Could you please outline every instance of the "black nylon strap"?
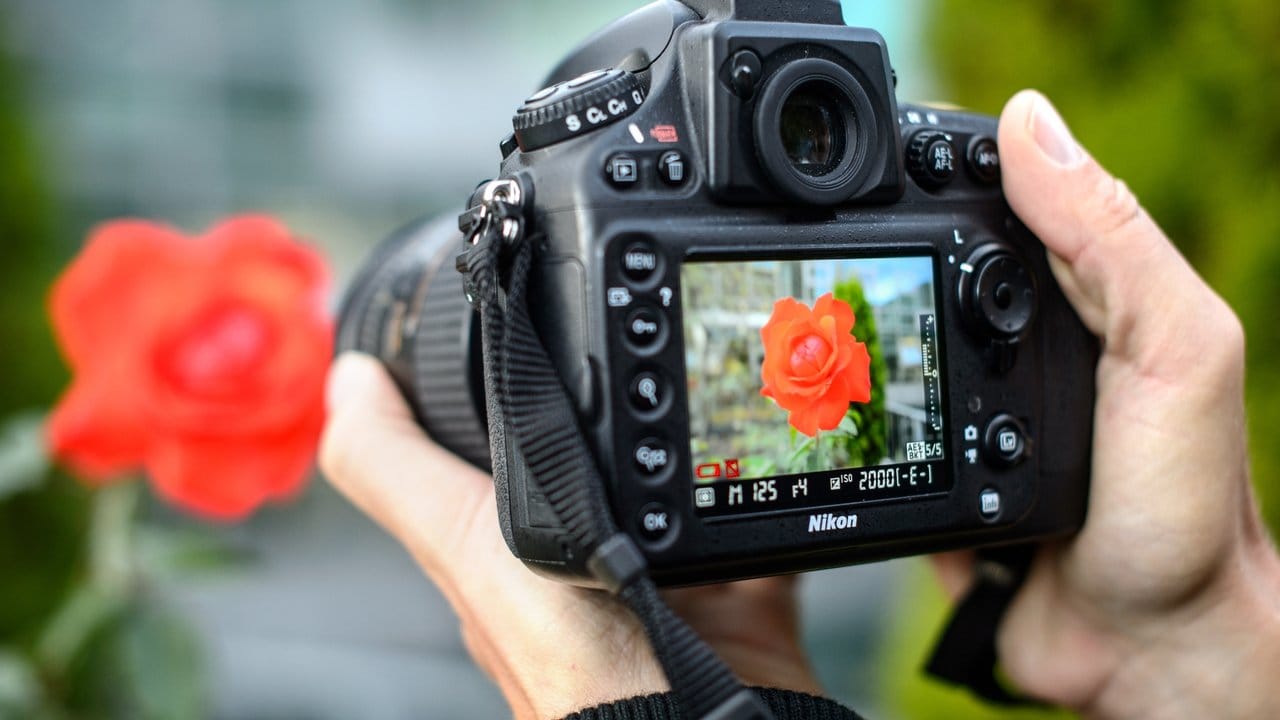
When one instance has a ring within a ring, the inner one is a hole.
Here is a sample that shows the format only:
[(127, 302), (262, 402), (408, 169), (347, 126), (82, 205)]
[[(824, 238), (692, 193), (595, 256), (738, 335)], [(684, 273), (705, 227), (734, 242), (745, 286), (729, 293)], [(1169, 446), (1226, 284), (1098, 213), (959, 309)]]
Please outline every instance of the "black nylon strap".
[[(614, 525), (603, 490), (603, 485), (565, 390), (528, 314), (526, 291), (537, 238), (526, 237), (523, 227), (513, 248), (505, 248), (497, 234), (482, 238), (460, 258), (459, 267), (470, 276), (469, 288), (480, 305), (482, 331), (500, 363), (500, 395), (508, 429), (533, 478), (547, 498), (554, 513), (589, 559), (588, 565), (639, 618), (686, 717), (713, 720), (772, 720), (772, 716), (756, 695), (745, 689), (713, 651), (663, 602), (645, 569), (643, 556), (631, 540)], [(504, 255), (510, 255), (506, 296), (502, 294)]]
[(981, 549), (977, 554), (974, 584), (954, 610), (925, 668), (927, 673), (946, 682), (966, 687), (981, 698), (996, 704), (1009, 706), (1042, 704), (1034, 700), (1013, 694), (1001, 684), (997, 676), (998, 661), (996, 635), (1001, 620), (1008, 606), (1025, 580), (1035, 549), (1031, 544)]

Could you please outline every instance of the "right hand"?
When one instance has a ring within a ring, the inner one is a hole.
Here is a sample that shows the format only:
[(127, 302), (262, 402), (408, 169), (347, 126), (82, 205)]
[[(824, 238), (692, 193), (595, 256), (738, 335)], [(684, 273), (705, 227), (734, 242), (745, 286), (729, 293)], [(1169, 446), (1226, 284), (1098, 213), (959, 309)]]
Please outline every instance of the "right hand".
[[(1048, 101), (1035, 92), (1022, 92), (1009, 101), (1001, 117), (999, 133), (1005, 192), (1012, 209), (1046, 245), (1054, 275), (1087, 327), (1103, 340), (1103, 352), (1098, 365), (1091, 490), (1086, 524), (1075, 538), (1041, 548), (1026, 582), (1005, 615), (997, 638), (1003, 672), (1028, 694), (1099, 717), (1190, 717), (1245, 718), (1280, 717), (1280, 561), (1259, 517), (1249, 484), (1243, 397), (1244, 337), (1238, 318), (1184, 260), (1123, 183), (1113, 178), (1078, 145)], [(953, 596), (962, 593), (971, 575), (972, 553), (953, 553), (937, 557), (940, 576)]]

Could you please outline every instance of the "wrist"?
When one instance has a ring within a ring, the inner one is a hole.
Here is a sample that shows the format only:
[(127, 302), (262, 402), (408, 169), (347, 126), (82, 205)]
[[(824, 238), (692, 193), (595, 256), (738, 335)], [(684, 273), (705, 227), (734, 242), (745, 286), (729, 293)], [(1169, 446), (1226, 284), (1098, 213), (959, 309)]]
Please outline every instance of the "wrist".
[(1134, 626), (1123, 642), (1122, 659), (1103, 688), (1084, 711), (1085, 716), (1102, 720), (1137, 717), (1172, 720), (1209, 717), (1224, 718), (1280, 717), (1280, 686), (1276, 685), (1275, 669), (1280, 666), (1280, 558), (1264, 534), (1257, 543), (1248, 541), (1211, 587), (1162, 616), (1160, 621)]

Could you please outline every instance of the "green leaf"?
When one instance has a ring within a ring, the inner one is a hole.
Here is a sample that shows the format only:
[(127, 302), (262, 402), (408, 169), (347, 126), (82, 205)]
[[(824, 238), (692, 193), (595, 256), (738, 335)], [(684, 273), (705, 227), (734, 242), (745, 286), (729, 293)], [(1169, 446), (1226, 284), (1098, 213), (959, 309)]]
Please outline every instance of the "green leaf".
[(62, 675), (82, 653), (101, 630), (115, 620), (125, 607), (125, 600), (117, 594), (105, 592), (99, 587), (86, 584), (75, 589), (53, 616), (38, 638), (36, 649), (36, 655), (42, 667), (48, 672), (56, 676)]
[(171, 528), (141, 525), (135, 529), (135, 542), (140, 571), (150, 578), (167, 578), (179, 580), (193, 572), (203, 572), (223, 570), (243, 566), (249, 559), (245, 551), (227, 543), (222, 535), (210, 531), (205, 526)]
[(178, 616), (151, 603), (129, 614), (121, 630), (118, 647), (122, 673), (133, 696), (129, 716), (145, 719), (191, 718), (204, 716), (206, 693), (203, 681), (202, 657), (198, 641), (188, 625)]
[(39, 412), (27, 412), (8, 418), (0, 427), (0, 500), (17, 493), (37, 487), (43, 482), (49, 467), (48, 458), (44, 451), (43, 432), (44, 414)]
[(837, 432), (841, 432), (849, 435), (856, 436), (858, 435), (858, 428), (851, 415), (846, 414), (841, 420), (835, 429)]
[(29, 718), (36, 715), (41, 704), (42, 692), (36, 672), (26, 658), (10, 650), (0, 649), (0, 718)]

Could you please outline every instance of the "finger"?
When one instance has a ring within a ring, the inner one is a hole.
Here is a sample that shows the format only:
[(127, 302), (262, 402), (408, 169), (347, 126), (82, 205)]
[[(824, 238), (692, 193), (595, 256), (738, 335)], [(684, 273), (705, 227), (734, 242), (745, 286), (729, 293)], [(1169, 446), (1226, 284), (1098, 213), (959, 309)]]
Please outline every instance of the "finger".
[(1159, 377), (1175, 376), (1200, 362), (1204, 338), (1214, 338), (1230, 344), (1233, 328), (1239, 327), (1229, 309), (1199, 278), (1148, 215), (1125, 184), (1108, 174), (1076, 141), (1050, 102), (1035, 91), (1022, 91), (1008, 102), (1001, 117), (999, 132), (1005, 194), (1013, 210), (1057, 258), (1051, 263), (1063, 289), (1088, 327), (1105, 339), (1107, 352), (1132, 362), (1147, 374)]
[(967, 592), (973, 581), (973, 572), (975, 557), (974, 550), (961, 550), (930, 555), (929, 560), (944, 591), (954, 602)]
[(424, 550), (424, 561), (436, 565), (465, 547), (470, 521), (481, 511), (493, 515), (493, 508), (476, 508), (492, 497), (490, 478), (426, 438), (388, 374), (372, 356), (346, 352), (337, 359), (331, 371), (327, 390), (329, 417), (321, 443), (320, 466), (332, 483), (358, 506), (414, 551)]

